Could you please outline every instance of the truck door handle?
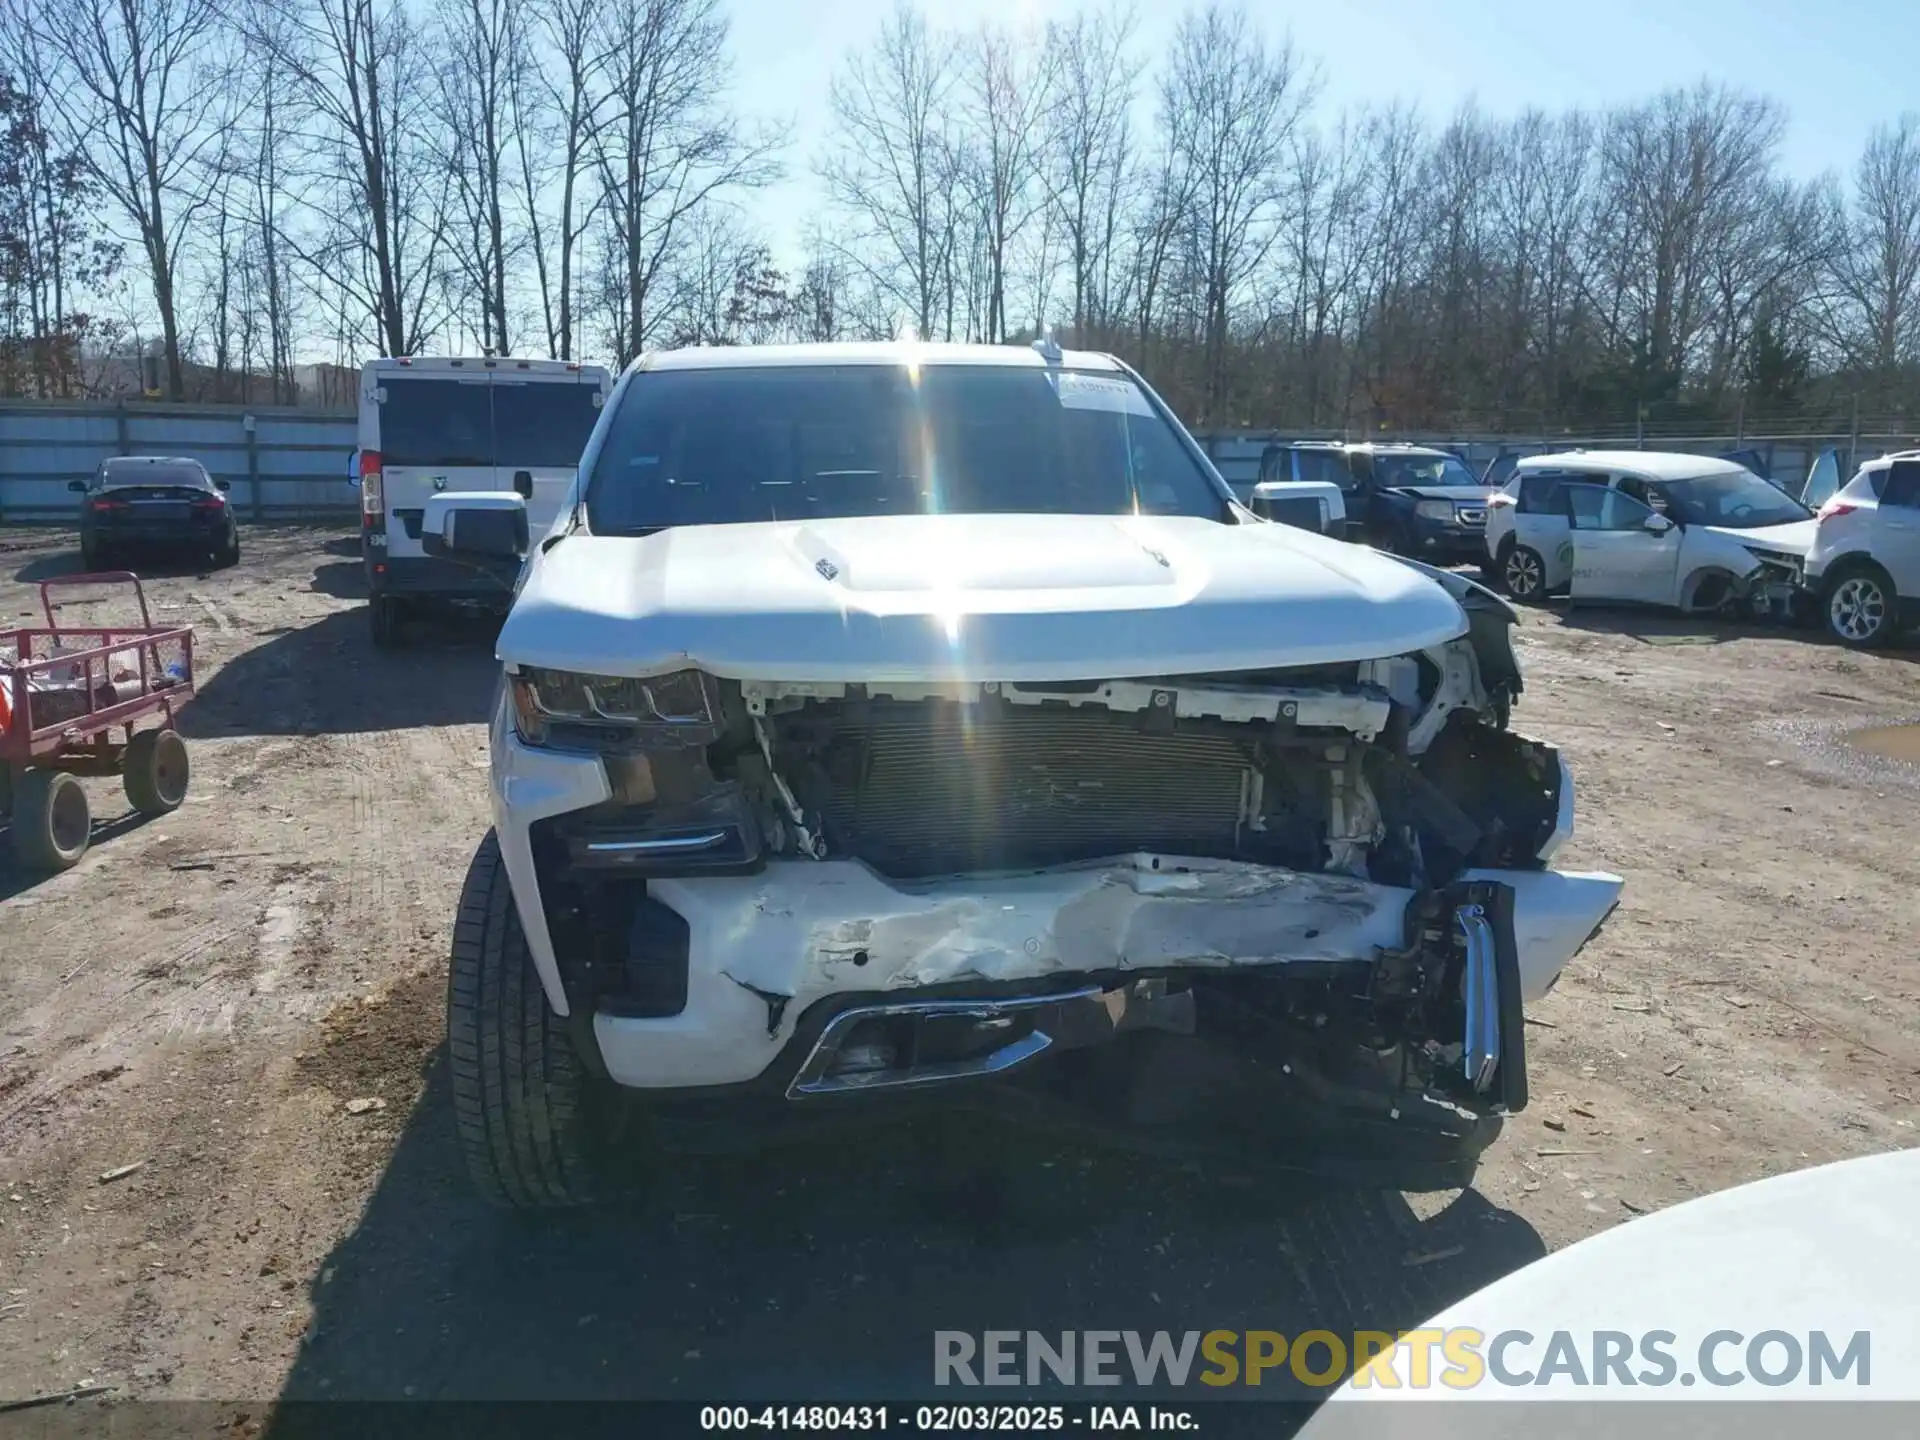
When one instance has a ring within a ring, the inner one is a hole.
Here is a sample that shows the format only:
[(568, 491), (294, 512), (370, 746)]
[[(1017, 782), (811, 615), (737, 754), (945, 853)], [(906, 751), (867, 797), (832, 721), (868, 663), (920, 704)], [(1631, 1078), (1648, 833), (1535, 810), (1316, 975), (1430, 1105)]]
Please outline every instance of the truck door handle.
[(513, 479), (513, 487), (516, 493), (523, 498), (531, 499), (533, 491), (533, 480), (529, 470), (519, 470), (514, 472)]

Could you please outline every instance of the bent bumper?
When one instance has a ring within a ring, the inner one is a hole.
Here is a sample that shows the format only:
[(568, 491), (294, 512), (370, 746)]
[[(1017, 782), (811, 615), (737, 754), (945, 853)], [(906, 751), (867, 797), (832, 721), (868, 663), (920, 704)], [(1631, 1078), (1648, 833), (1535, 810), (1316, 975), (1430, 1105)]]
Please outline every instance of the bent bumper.
[(363, 561), (370, 593), (423, 600), (442, 600), (482, 605), (505, 610), (510, 604), (520, 565), (518, 561), (458, 560), (428, 556), (390, 556), (363, 546)]
[[(890, 881), (854, 860), (774, 860), (758, 873), (650, 879), (646, 894), (676, 913), (688, 927), (685, 1008), (661, 1018), (594, 1013), (590, 1029), (608, 1076), (623, 1086), (661, 1091), (746, 1084), (766, 1077), (784, 1091), (807, 1055), (781, 1056), (809, 1024), (823, 1028), (846, 1006), (960, 993), (998, 997), (1059, 995), (1098, 981), (1103, 991), (1172, 972), (1206, 982), (1275, 973), (1347, 972), (1407, 946), (1418, 892), (1343, 876), (1307, 874), (1236, 862), (1140, 854), (1084, 865), (1008, 875), (909, 884)], [(571, 1008), (544, 908), (530, 831), (538, 821), (600, 803), (612, 794), (604, 765), (597, 757), (522, 746), (507, 719), (503, 695), (492, 725), (494, 821), (532, 957), (554, 1010), (565, 1016)], [(1462, 880), (1494, 883), (1510, 890), (1519, 999), (1537, 1000), (1615, 907), (1623, 884), (1617, 875), (1504, 870), (1472, 872)]]

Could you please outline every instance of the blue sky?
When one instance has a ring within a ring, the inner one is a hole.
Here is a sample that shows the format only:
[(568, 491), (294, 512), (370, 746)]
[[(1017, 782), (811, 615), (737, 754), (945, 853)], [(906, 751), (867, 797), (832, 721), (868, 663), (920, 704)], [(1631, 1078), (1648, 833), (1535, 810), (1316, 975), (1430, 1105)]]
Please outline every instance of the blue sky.
[[(1602, 107), (1706, 76), (1772, 94), (1787, 105), (1792, 119), (1782, 160), (1792, 173), (1809, 177), (1829, 168), (1848, 174), (1873, 125), (1920, 106), (1920, 0), (1437, 0), (1248, 0), (1248, 12), (1271, 36), (1290, 31), (1301, 54), (1320, 65), (1323, 114), (1401, 95), (1438, 117), (1472, 97), (1489, 113), (1505, 114), (1528, 108)], [(754, 214), (790, 257), (802, 218), (818, 201), (807, 163), (826, 129), (826, 79), (848, 49), (870, 38), (892, 9), (892, 0), (729, 0), (741, 108), (793, 122), (796, 142), (787, 159), (793, 178), (759, 200)], [(947, 25), (966, 28), (985, 20), (1018, 24), (1072, 12), (1076, 0), (935, 0), (926, 10)], [(1183, 8), (1179, 0), (1137, 0), (1141, 54), (1162, 52)]]

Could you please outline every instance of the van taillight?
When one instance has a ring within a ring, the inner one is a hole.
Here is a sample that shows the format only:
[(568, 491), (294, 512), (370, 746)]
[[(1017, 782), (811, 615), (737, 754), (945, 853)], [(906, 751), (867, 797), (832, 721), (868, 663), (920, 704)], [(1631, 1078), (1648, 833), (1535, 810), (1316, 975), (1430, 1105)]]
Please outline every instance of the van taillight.
[(1853, 513), (1859, 508), (1856, 504), (1845, 502), (1836, 498), (1828, 501), (1817, 513), (1816, 520), (1821, 521), (1831, 518), (1837, 518)]
[(382, 463), (380, 452), (363, 449), (360, 456), (360, 466), (363, 524), (367, 528), (375, 528), (376, 522), (384, 519), (383, 509)]

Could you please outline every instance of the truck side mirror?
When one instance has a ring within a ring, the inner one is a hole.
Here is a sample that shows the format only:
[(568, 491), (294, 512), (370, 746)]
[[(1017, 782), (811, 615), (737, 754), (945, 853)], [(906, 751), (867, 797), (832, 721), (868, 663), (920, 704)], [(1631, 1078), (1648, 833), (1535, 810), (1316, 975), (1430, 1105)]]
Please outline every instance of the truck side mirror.
[(422, 547), (431, 556), (457, 555), (478, 558), (514, 559), (525, 555), (530, 540), (525, 500), (516, 494), (485, 492), (444, 492), (428, 498), (421, 523)]

